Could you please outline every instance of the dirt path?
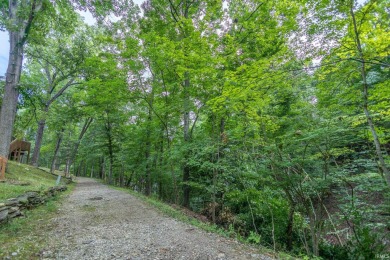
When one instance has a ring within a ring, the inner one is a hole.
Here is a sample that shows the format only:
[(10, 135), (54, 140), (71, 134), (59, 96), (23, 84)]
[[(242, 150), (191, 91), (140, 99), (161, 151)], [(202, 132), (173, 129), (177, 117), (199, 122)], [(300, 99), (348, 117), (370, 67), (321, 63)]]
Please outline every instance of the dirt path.
[(150, 206), (127, 193), (112, 189), (93, 180), (85, 178), (78, 178), (78, 184), (73, 193), (65, 200), (60, 210), (60, 217), (53, 219), (53, 230), (49, 235), (50, 239), (49, 248), (42, 253), (42, 258), (47, 259), (160, 259), (269, 259), (271, 258), (261, 255), (253, 249), (217, 235), (208, 233), (195, 227), (165, 216)]

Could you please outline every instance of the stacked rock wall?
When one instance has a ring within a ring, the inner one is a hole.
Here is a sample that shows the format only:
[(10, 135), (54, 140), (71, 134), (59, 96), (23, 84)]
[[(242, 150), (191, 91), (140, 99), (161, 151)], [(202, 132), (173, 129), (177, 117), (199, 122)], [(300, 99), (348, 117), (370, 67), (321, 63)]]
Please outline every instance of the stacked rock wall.
[(59, 192), (65, 191), (68, 188), (65, 186), (56, 186), (50, 188), (44, 192), (30, 191), (23, 194), (15, 198), (11, 198), (4, 201), (0, 201), (0, 224), (6, 223), (8, 221), (12, 219), (23, 215), (23, 210), (30, 209), (35, 207), (45, 202), (51, 197), (55, 196)]

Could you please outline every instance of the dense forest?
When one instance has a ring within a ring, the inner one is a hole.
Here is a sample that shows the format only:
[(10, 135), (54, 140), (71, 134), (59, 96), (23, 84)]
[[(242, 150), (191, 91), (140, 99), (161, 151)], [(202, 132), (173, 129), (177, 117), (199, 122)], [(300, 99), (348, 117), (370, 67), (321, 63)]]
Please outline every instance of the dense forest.
[[(10, 33), (10, 58), (7, 72), (1, 84), (0, 155), (7, 157), (11, 137), (32, 141), (34, 148), (30, 161), (31, 165), (63, 170), (67, 175), (86, 176), (102, 179), (110, 184), (126, 187), (169, 203), (176, 204), (206, 216), (210, 221), (251, 242), (300, 256), (316, 256), (329, 259), (372, 259), (388, 256), (390, 223), (389, 214), (390, 156), (390, 6), (388, 0), (306, 0), (302, 1), (224, 0), (147, 0), (139, 5), (126, 0), (98, 1), (1, 0), (0, 5), (0, 27)], [(95, 18), (95, 25), (87, 25), (80, 14), (88, 10)]]

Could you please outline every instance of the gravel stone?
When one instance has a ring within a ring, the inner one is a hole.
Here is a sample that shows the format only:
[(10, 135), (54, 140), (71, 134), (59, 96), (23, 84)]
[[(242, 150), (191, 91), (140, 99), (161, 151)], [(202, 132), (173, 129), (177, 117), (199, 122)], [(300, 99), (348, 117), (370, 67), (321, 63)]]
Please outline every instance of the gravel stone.
[[(247, 246), (230, 239), (222, 237), (213, 233), (209, 233), (198, 228), (166, 216), (146, 203), (125, 192), (115, 190), (92, 179), (84, 178), (78, 178), (78, 184), (73, 192), (62, 205), (57, 218), (52, 219), (53, 228), (49, 233), (49, 244), (45, 251), (51, 253), (44, 253), (41, 259), (130, 259), (134, 260), (143, 259), (186, 259), (212, 260), (223, 259), (266, 259), (274, 259), (267, 255), (260, 255), (258, 249)], [(91, 198), (104, 198), (104, 200), (91, 200)]]

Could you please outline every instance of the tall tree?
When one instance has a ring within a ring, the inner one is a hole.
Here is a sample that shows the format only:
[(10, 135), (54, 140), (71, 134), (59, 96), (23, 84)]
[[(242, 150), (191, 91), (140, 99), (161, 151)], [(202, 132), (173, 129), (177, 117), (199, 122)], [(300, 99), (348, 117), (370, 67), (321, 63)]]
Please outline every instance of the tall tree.
[[(159, 1), (148, 1), (143, 4), (145, 22), (141, 28), (147, 49), (153, 48), (153, 39), (168, 45), (174, 52), (161, 54), (171, 57), (173, 68), (164, 68), (158, 65), (160, 57), (150, 57), (150, 67), (154, 75), (161, 75), (162, 79), (161, 83), (165, 86), (170, 85), (176, 88), (175, 94), (179, 95), (181, 101), (182, 141), (183, 151), (185, 156), (182, 160), (182, 179), (183, 195), (182, 204), (189, 208), (190, 192), (190, 168), (187, 163), (189, 154), (188, 148), (192, 138), (194, 128), (199, 117), (199, 109), (202, 105), (200, 98), (206, 91), (213, 66), (210, 64), (212, 59), (211, 53), (212, 45), (209, 41), (216, 35), (216, 25), (219, 21), (222, 4), (220, 1), (206, 1), (202, 2), (194, 1), (169, 1), (169, 3), (162, 3)], [(210, 70), (205, 69), (201, 64), (208, 65)], [(165, 95), (174, 95), (169, 90)], [(164, 5), (164, 9), (159, 7)], [(180, 85), (180, 91), (177, 90)]]
[[(55, 101), (65, 93), (70, 87), (81, 83), (79, 78), (83, 72), (83, 64), (90, 51), (91, 40), (89, 36), (88, 29), (84, 28), (76, 22), (69, 23), (79, 27), (74, 31), (69, 28), (65, 34), (57, 31), (53, 32), (49, 40), (42, 46), (31, 47), (27, 51), (28, 56), (35, 65), (35, 73), (40, 73), (45, 80), (38, 84), (36, 92), (40, 95), (40, 104), (38, 104), (42, 111), (39, 119), (34, 150), (32, 155), (31, 164), (37, 166), (39, 162), (39, 155), (44, 131), (46, 123), (46, 118), (50, 108)], [(75, 17), (70, 17), (70, 19), (75, 19)]]
[[(390, 185), (390, 172), (385, 160), (386, 153), (381, 143), (381, 139), (378, 133), (378, 123), (375, 119), (375, 107), (378, 107), (379, 101), (372, 99), (381, 91), (384, 99), (387, 93), (382, 91), (389, 84), (387, 78), (379, 75), (389, 71), (388, 55), (388, 46), (385, 42), (389, 35), (388, 30), (382, 29), (389, 27), (389, 20), (385, 11), (386, 1), (369, 1), (362, 5), (356, 0), (330, 2), (323, 6), (313, 2), (313, 8), (317, 10), (316, 15), (316, 23), (312, 24), (313, 28), (317, 25), (319, 33), (314, 35), (325, 34), (326, 41), (333, 40), (333, 47), (327, 50), (323, 62), (323, 68), (321, 69), (319, 85), (324, 84), (332, 74), (336, 81), (330, 80), (328, 85), (332, 86), (331, 90), (344, 95), (336, 95), (337, 99), (342, 100), (347, 103), (343, 110), (347, 109), (350, 114), (356, 117), (359, 111), (363, 112), (372, 140), (379, 167), (388, 185)], [(332, 18), (325, 28), (324, 22), (329, 20), (329, 12), (335, 12), (339, 13), (339, 19)], [(334, 99), (330, 97), (324, 102), (329, 102)], [(382, 109), (387, 109), (381, 105)]]
[[(357, 19), (356, 10), (355, 12), (356, 5), (355, 1), (350, 0), (349, 12), (352, 22), (351, 30), (353, 31), (352, 38), (354, 39), (356, 54), (356, 59), (360, 64), (360, 73), (362, 81), (362, 101), (363, 109), (370, 131), (372, 135), (376, 153), (379, 163), (389, 187), (390, 185), (390, 171), (385, 162), (381, 145), (373, 119), (369, 107), (369, 90), (370, 84), (368, 78), (368, 72), (367, 63), (372, 59), (375, 61), (379, 59), (379, 63), (384, 57), (382, 53), (384, 50), (377, 47), (374, 53), (367, 54), (368, 51), (363, 50), (362, 35), (369, 41), (371, 37), (366, 35), (363, 30), (369, 28), (363, 28), (364, 17), (360, 18), (360, 24), (358, 24)], [(364, 7), (362, 16), (373, 16), (371, 8), (375, 10), (377, 8), (376, 3), (371, 3), (365, 7)], [(378, 35), (375, 37), (386, 37), (385, 35), (389, 36), (389, 32), (384, 35)], [(384, 3), (378, 2), (380, 12), (381, 8)], [(372, 24), (372, 26), (384, 26), (381, 24)], [(375, 13), (378, 14), (383, 15), (379, 12)], [(390, 22), (386, 24), (389, 26)]]
[(37, 16), (42, 9), (43, 1), (38, 0), (30, 1), (20, 1), (15, 0), (11, 1), (0, 1), (0, 10), (2, 15), (0, 21), (0, 28), (5, 28), (9, 33), (9, 40), (10, 46), (8, 66), (7, 69), (3, 100), (1, 107), (0, 120), (0, 156), (8, 158), (9, 148), (11, 140), (19, 93), (18, 86), (21, 74), (24, 52), (24, 47), (30, 36), (31, 29), (34, 25)]

